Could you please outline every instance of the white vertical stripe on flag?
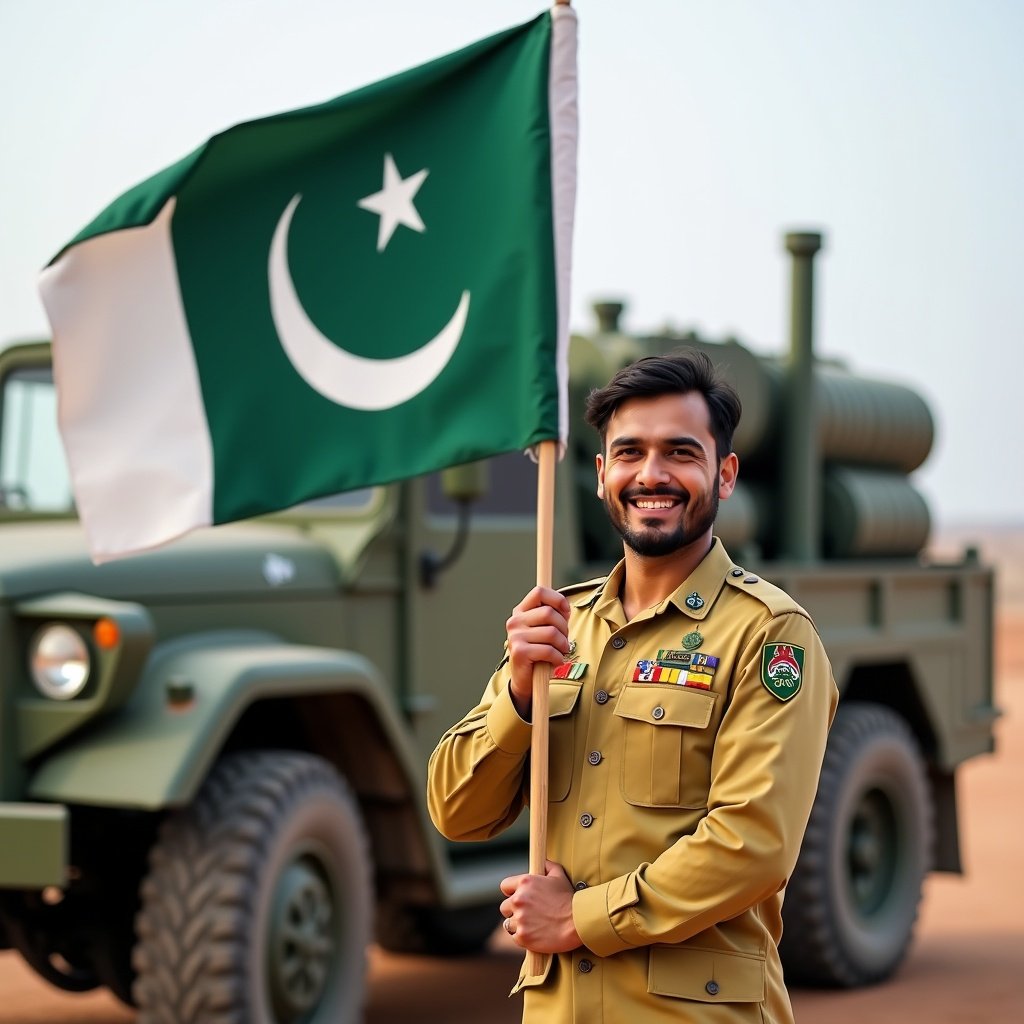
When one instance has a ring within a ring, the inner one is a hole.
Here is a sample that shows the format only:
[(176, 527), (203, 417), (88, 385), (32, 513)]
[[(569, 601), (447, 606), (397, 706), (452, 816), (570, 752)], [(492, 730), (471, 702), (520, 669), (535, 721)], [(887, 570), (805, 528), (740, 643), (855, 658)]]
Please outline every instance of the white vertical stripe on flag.
[(150, 225), (101, 235), (73, 246), (41, 274), (40, 290), (53, 330), (53, 362), (59, 402), (58, 413), (79, 511), (96, 563), (161, 545), (212, 520), (213, 463), (212, 444), (202, 401), (199, 378), (180, 294), (171, 234), (174, 201), (172, 197)]
[(572, 244), (576, 189), (578, 120), (577, 97), (577, 19), (575, 10), (570, 5), (558, 4), (551, 10), (552, 34), (549, 67), (549, 119), (551, 138), (553, 216), (555, 233), (555, 260), (557, 307), (557, 358), (559, 401), (559, 438), (563, 449), (568, 436), (568, 365)]

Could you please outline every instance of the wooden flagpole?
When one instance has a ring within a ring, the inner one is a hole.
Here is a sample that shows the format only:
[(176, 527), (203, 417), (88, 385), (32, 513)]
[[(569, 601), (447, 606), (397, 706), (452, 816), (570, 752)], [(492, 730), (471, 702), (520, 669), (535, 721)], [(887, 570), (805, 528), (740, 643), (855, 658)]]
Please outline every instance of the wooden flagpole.
[[(545, 875), (548, 814), (549, 689), (552, 666), (547, 663), (535, 663), (532, 684), (530, 788), (530, 834), (529, 873), (539, 875)], [(542, 441), (538, 447), (537, 548), (536, 584), (551, 588), (553, 577), (553, 548), (555, 471), (558, 441)], [(526, 969), (527, 976), (539, 976), (543, 970), (545, 954), (527, 950)], [(571, 0), (554, 0), (555, 5), (570, 5)]]
[[(532, 686), (530, 788), (530, 837), (529, 870), (531, 874), (543, 875), (545, 871), (548, 810), (549, 684), (552, 667), (549, 663), (534, 663)], [(554, 499), (557, 441), (540, 442), (538, 454), (537, 547), (536, 583), (540, 586), (551, 587), (553, 574)], [(531, 976), (541, 975), (545, 955), (528, 950), (527, 957), (527, 974)]]

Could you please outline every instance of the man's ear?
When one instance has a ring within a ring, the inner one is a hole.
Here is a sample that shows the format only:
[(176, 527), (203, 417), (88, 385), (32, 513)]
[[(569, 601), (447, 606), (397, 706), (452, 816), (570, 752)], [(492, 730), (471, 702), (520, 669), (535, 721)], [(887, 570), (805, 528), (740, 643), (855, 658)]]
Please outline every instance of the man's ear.
[(597, 453), (595, 457), (596, 464), (597, 484), (596, 492), (598, 497), (604, 501), (604, 460), (602, 453)]
[(735, 487), (739, 468), (738, 458), (735, 453), (731, 453), (720, 461), (719, 472), (718, 496), (722, 500), (727, 500), (731, 495)]

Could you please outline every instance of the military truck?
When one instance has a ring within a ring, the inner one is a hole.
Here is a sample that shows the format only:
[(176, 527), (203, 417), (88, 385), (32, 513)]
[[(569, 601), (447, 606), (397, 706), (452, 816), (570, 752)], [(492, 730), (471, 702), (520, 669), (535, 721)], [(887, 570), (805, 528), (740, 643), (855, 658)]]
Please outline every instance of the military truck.
[[(357, 1019), (364, 992), (365, 949), (373, 939), (392, 950), (455, 955), (481, 948), (497, 924), (498, 880), (526, 865), (526, 821), (488, 844), (448, 844), (433, 830), (425, 810), (425, 765), (439, 734), (474, 702), (500, 652), (507, 611), (533, 583), (535, 470), (521, 455), (304, 504), (288, 512), (198, 533), (161, 550), (95, 567), (86, 555), (59, 443), (48, 344), (12, 345), (0, 358), (0, 947), (14, 947), (47, 981), (74, 992), (104, 985), (139, 1010), (139, 1021), (336, 1024)], [(812, 612), (828, 648), (842, 696), (803, 850), (786, 902), (785, 962), (792, 978), (847, 987), (881, 980), (895, 970), (910, 941), (924, 876), (931, 869), (960, 870), (954, 772), (965, 759), (992, 749), (992, 575), (970, 551), (953, 564), (927, 564), (928, 509), (907, 478), (932, 446), (932, 419), (921, 398), (903, 386), (858, 378), (841, 366), (813, 360), (810, 343), (814, 234), (787, 237), (794, 260), (794, 345), (789, 358), (761, 358), (734, 340), (716, 345), (693, 336), (630, 337), (619, 332), (615, 304), (602, 305), (598, 331), (574, 338), (570, 375), (575, 427), (557, 482), (555, 578), (565, 583), (606, 572), (620, 550), (594, 492), (594, 438), (579, 420), (583, 396), (629, 358), (690, 343), (709, 351), (739, 385), (746, 410), (737, 442), (743, 485), (724, 507), (719, 532), (743, 567), (780, 583)]]

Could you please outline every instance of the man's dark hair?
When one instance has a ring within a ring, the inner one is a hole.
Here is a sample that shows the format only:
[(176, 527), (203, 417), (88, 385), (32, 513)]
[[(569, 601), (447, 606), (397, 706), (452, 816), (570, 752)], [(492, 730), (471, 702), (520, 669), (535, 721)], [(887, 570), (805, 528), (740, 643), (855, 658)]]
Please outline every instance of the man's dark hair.
[(719, 374), (711, 360), (705, 353), (687, 348), (665, 355), (643, 357), (619, 369), (605, 387), (591, 391), (587, 399), (585, 416), (587, 423), (597, 430), (604, 444), (608, 422), (620, 405), (631, 399), (659, 397), (668, 394), (683, 394), (694, 391), (703, 395), (709, 410), (710, 429), (716, 444), (716, 455), (719, 460), (732, 451), (733, 435), (741, 415), (741, 403), (735, 388)]

